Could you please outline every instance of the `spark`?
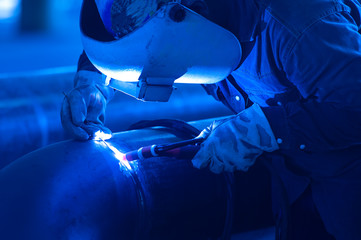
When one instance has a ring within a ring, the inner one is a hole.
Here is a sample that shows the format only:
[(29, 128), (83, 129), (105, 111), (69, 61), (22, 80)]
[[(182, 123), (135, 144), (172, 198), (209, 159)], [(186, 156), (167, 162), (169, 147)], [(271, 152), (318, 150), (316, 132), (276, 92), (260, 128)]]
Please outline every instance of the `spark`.
[(106, 140), (110, 139), (112, 136), (112, 134), (107, 134), (101, 131), (97, 131), (94, 135), (94, 136), (93, 140), (98, 141), (100, 141), (105, 144), (108, 148), (113, 154), (115, 158), (119, 161), (119, 165), (122, 167), (123, 166), (127, 168), (128, 170), (132, 170), (132, 168), (127, 160), (126, 161), (125, 154), (123, 153), (119, 150), (113, 145), (109, 142), (106, 142)]
[(116, 159), (117, 158), (119, 162), (120, 167), (121, 166), (125, 166), (128, 170), (132, 170), (131, 165), (130, 167), (129, 161), (125, 160), (125, 154), (121, 152), (115, 147), (111, 145), (108, 143), (105, 144), (108, 146), (108, 147), (113, 153)]
[(93, 139), (94, 140), (100, 140), (104, 141), (110, 139), (112, 136), (112, 134), (104, 133), (104, 132), (100, 130), (96, 132), (95, 133)]

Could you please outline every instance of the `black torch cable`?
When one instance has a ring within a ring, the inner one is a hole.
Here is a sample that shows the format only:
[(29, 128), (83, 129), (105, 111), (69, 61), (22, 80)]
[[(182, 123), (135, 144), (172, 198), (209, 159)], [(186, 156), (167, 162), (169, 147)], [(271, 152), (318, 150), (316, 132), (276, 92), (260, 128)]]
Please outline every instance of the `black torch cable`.
[(186, 140), (174, 143), (162, 145), (158, 145), (154, 147), (156, 148), (154, 149), (157, 154), (171, 150), (177, 148), (183, 147), (189, 145), (195, 145), (200, 143), (204, 141), (206, 139), (202, 138), (193, 138), (195, 139)]

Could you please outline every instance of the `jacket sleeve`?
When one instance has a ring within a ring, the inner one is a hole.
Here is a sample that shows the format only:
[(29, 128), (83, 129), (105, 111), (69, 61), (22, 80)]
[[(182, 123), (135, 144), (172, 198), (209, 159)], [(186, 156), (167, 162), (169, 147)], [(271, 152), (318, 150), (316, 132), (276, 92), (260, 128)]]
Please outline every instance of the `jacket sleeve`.
[(283, 66), (288, 78), (298, 89), (303, 97), (301, 100), (274, 107), (265, 107), (263, 110), (269, 121), (275, 136), (280, 144), (280, 149), (299, 149), (311, 152), (322, 152), (342, 149), (361, 144), (361, 36), (358, 32), (358, 27), (348, 12), (339, 12), (321, 19), (304, 32), (293, 47), (284, 58)]

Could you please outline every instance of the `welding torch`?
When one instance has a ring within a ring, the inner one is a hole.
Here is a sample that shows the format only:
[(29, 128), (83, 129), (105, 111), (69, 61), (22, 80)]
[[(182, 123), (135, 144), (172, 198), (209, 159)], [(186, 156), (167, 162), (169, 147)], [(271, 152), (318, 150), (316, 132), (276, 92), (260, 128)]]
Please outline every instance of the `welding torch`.
[(196, 154), (200, 147), (200, 144), (206, 139), (204, 138), (198, 137), (193, 139), (181, 141), (179, 142), (161, 145), (153, 145), (139, 148), (139, 149), (123, 154), (123, 160), (130, 161), (141, 160), (153, 157), (158, 157), (162, 156), (182, 158), (192, 158)]

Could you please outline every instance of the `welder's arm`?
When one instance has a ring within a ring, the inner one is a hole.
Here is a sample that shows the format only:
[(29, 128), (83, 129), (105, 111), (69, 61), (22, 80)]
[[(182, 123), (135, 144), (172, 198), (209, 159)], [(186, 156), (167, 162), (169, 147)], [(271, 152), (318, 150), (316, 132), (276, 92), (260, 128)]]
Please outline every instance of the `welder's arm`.
[(75, 76), (74, 83), (74, 87), (64, 98), (61, 111), (61, 119), (64, 129), (75, 138), (79, 140), (87, 140), (92, 138), (96, 132), (100, 131), (106, 134), (111, 134), (110, 130), (104, 126), (106, 104), (113, 98), (114, 90), (105, 85), (104, 79), (101, 74), (90, 62), (84, 53), (79, 57), (78, 67), (78, 71)]
[(238, 170), (247, 171), (249, 167), (253, 165), (256, 160), (264, 151), (271, 152), (278, 149), (278, 145), (267, 120), (260, 107), (256, 103), (250, 107), (246, 109), (234, 116), (221, 121), (217, 121), (203, 131), (200, 136), (207, 139), (202, 144), (200, 149), (192, 161), (193, 165), (197, 168), (203, 168), (208, 167), (213, 173), (220, 173), (224, 171), (231, 172)]
[(321, 153), (344, 149), (361, 144), (361, 48), (361, 36), (358, 32), (358, 27), (347, 12), (340, 12), (323, 19), (306, 32), (288, 55), (284, 64), (285, 71), (288, 77), (299, 90), (304, 97), (302, 101), (286, 103), (282, 106), (262, 108), (269, 122), (276, 137), (281, 142), (280, 149), (313, 153)]

